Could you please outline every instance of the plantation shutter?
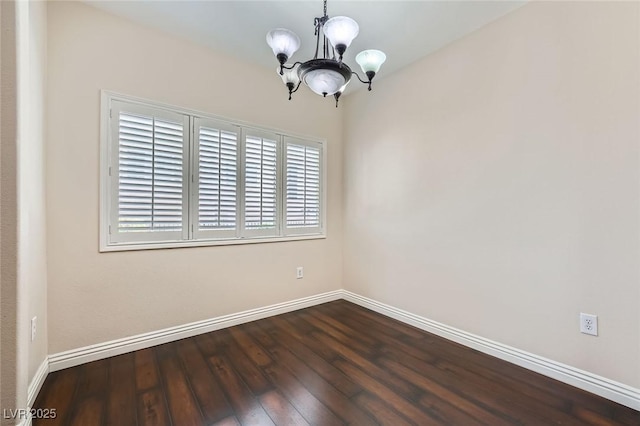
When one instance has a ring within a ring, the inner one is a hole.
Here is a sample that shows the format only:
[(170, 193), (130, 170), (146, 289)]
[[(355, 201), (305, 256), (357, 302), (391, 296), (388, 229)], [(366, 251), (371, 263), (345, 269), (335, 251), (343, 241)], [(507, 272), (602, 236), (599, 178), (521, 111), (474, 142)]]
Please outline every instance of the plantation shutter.
[(103, 91), (101, 112), (100, 173), (100, 251), (114, 251), (235, 244), (321, 238), (325, 237), (325, 142), (287, 136), (277, 131), (250, 127), (198, 112)]
[(118, 191), (112, 191), (110, 238), (110, 242), (174, 241), (186, 238), (187, 224), (187, 207), (188, 198), (185, 175), (187, 160), (186, 150), (187, 142), (188, 116), (139, 105), (129, 104), (113, 101), (111, 113), (111, 132), (117, 143), (112, 146), (112, 165), (110, 169), (112, 185)]
[(248, 236), (276, 236), (278, 231), (278, 172), (278, 135), (246, 128), (244, 139), (245, 143), (244, 150), (244, 220), (243, 235)]
[(321, 223), (322, 213), (321, 209), (322, 155), (322, 144), (309, 142), (287, 137), (285, 137), (285, 212), (286, 234), (300, 234), (317, 233), (321, 231)]
[(194, 124), (194, 132), (196, 139), (195, 147), (196, 151), (194, 169), (198, 171), (194, 176), (195, 196), (198, 202), (194, 220), (197, 224), (194, 234), (194, 238), (236, 238), (238, 225), (238, 162), (239, 158), (238, 151), (239, 128), (228, 124), (221, 123), (208, 119), (196, 118)]

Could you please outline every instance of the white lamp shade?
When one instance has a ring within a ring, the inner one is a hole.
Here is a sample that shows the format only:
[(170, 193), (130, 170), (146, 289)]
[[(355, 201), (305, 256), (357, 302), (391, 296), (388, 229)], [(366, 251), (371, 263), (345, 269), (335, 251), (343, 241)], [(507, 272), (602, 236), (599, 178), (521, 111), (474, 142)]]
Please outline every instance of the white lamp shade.
[(340, 94), (344, 93), (344, 92), (350, 81), (346, 82), (342, 87), (341, 86), (337, 93), (342, 93)]
[[(298, 72), (299, 64), (297, 64), (291, 69), (283, 69), (283, 74), (281, 77), (285, 85), (291, 82), (295, 86), (299, 84), (300, 78), (299, 80)], [(280, 66), (276, 67), (276, 71), (280, 76)]]
[(331, 18), (325, 23), (323, 28), (325, 36), (328, 38), (334, 48), (335, 48), (339, 45), (343, 45), (348, 48), (359, 32), (359, 26), (353, 19), (343, 16), (337, 16), (332, 18)]
[(289, 58), (300, 48), (300, 38), (293, 32), (283, 28), (278, 28), (267, 33), (266, 40), (269, 46), (272, 48), (274, 55), (285, 54)]
[(328, 69), (318, 69), (310, 71), (304, 75), (304, 82), (312, 91), (320, 95), (332, 95), (339, 91), (345, 84), (345, 79), (342, 74), (336, 71)]
[(386, 55), (381, 51), (372, 49), (363, 51), (358, 54), (355, 59), (360, 66), (364, 73), (371, 71), (377, 73), (382, 65), (386, 59)]

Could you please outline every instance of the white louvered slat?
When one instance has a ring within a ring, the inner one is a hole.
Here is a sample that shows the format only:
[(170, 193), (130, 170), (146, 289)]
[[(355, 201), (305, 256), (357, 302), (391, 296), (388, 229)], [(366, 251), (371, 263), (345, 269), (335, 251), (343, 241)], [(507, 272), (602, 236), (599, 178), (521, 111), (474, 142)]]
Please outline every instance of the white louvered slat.
[(277, 141), (266, 138), (248, 135), (245, 140), (245, 204), (244, 208), (245, 228), (249, 230), (270, 229), (275, 229), (277, 222)]
[(198, 230), (235, 230), (237, 223), (237, 133), (216, 128), (200, 126), (198, 133), (199, 155), (198, 161), (199, 173), (198, 208)]
[(292, 143), (286, 143), (286, 224), (287, 228), (314, 228), (320, 226), (321, 213), (320, 198), (320, 158), (321, 152), (318, 147)]
[(121, 111), (119, 115), (119, 143), (118, 162), (119, 166), (118, 209), (118, 232), (182, 231), (183, 225), (183, 124), (150, 116), (145, 116)]

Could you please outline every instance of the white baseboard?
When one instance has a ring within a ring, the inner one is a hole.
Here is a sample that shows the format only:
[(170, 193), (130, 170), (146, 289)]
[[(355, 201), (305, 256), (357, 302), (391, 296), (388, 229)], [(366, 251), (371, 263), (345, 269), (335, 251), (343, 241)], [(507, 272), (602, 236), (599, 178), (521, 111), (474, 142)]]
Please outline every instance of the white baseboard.
[[(33, 377), (28, 386), (27, 393), (27, 410), (31, 409), (42, 386), (49, 372), (49, 362), (48, 357), (45, 357)], [(31, 412), (28, 412), (26, 417), (18, 422), (15, 426), (31, 426), (32, 424)]]
[(640, 390), (612, 380), (533, 354), (452, 327), (411, 313), (348, 291), (342, 290), (342, 297), (346, 300), (405, 323), (509, 362), (616, 402), (636, 410), (640, 410)]
[(205, 333), (277, 315), (340, 299), (342, 295), (342, 289), (272, 305), (173, 327), (157, 331), (137, 335), (84, 347), (54, 354), (49, 356), (49, 371), (55, 371), (106, 358), (186, 338)]
[(32, 407), (39, 392), (49, 372), (49, 361), (48, 357), (45, 357), (28, 386), (27, 406)]
[(640, 390), (612, 380), (518, 349), (437, 322), (345, 290), (337, 290), (317, 295), (277, 304), (147, 333), (67, 351), (51, 355), (43, 362), (29, 387), (29, 401), (31, 405), (49, 371), (55, 371), (93, 361), (201, 334), (340, 299), (344, 299), (384, 315), (493, 356), (635, 409), (640, 411)]

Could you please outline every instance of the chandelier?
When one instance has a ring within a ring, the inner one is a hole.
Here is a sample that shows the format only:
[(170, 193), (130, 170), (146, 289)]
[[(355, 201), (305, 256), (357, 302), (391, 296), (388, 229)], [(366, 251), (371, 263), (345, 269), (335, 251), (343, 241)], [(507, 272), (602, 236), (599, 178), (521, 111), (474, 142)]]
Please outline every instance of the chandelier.
[(333, 95), (336, 101), (337, 108), (339, 98), (354, 75), (371, 90), (371, 83), (374, 77), (386, 59), (386, 55), (378, 50), (365, 50), (359, 53), (355, 59), (368, 79), (364, 80), (346, 64), (342, 61), (343, 55), (359, 31), (359, 25), (352, 19), (345, 16), (327, 17), (327, 0), (324, 0), (324, 13), (322, 17), (315, 17), (314, 22), (316, 41), (316, 48), (314, 58), (304, 62), (296, 62), (290, 65), (286, 64), (287, 60), (300, 48), (300, 38), (293, 32), (283, 28), (274, 29), (267, 34), (266, 41), (271, 48), (279, 63), (277, 70), (289, 92), (289, 101), (303, 81), (314, 93), (324, 96)]

